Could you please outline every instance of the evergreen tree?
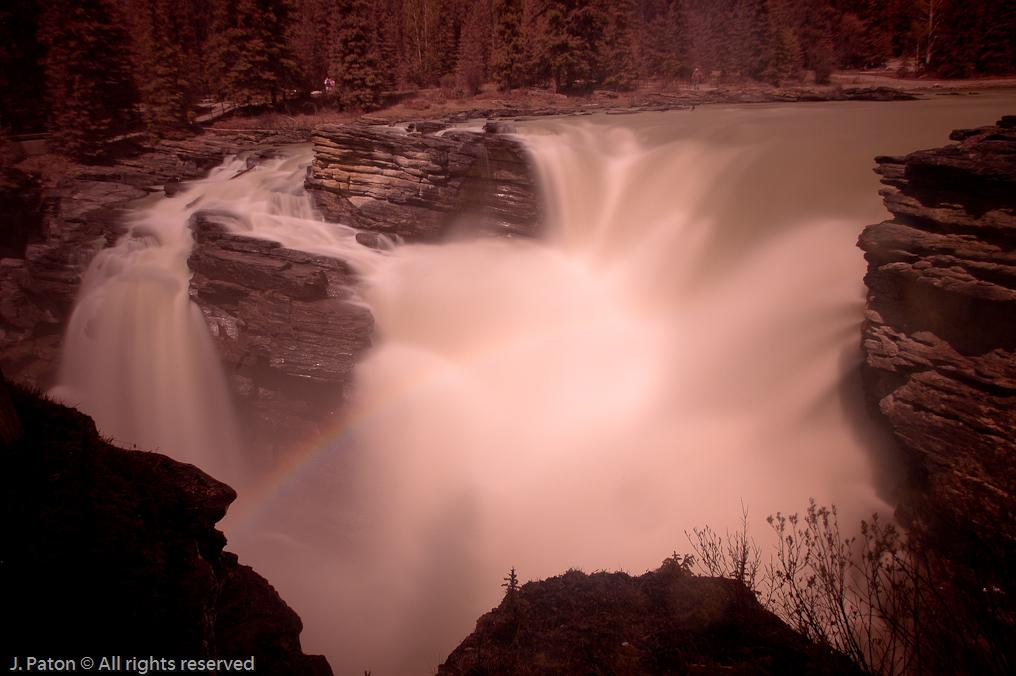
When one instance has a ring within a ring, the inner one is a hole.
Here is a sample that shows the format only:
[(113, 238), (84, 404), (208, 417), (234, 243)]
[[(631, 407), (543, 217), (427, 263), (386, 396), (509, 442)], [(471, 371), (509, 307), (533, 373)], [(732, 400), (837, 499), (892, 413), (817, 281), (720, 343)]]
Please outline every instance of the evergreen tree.
[(724, 76), (735, 76), (740, 79), (749, 78), (759, 79), (766, 68), (764, 48), (766, 17), (761, 0), (733, 0), (727, 7), (719, 22), (722, 29), (724, 48), (718, 52), (719, 60), (718, 66)]
[(117, 133), (122, 133), (132, 118), (133, 105), (137, 100), (133, 81), (129, 71), (130, 55), (128, 40), (122, 28), (123, 20), (107, 0), (49, 0), (41, 17), (40, 28), (41, 41), (49, 48), (45, 60), (46, 84), (51, 106), (50, 128), (55, 145), (72, 157), (82, 160), (103, 160), (107, 153), (106, 142)]
[(336, 83), (339, 103), (342, 107), (368, 109), (378, 107), (384, 83), (380, 73), (380, 62), (375, 30), (371, 20), (371, 13), (365, 0), (342, 0), (338, 5), (331, 36), (329, 73)]
[(0, 129), (5, 128), (14, 133), (44, 132), (48, 109), (46, 99), (44, 67), (45, 49), (37, 38), (40, 9), (35, 0), (10, 0), (0, 12)]
[(689, 0), (688, 8), (689, 55), (692, 69), (698, 68), (708, 75), (718, 63), (716, 42), (717, 32), (714, 28), (714, 8), (710, 0)]
[[(815, 71), (816, 80), (820, 83), (826, 83), (841, 59), (837, 42), (837, 26), (842, 26), (840, 14), (827, 0), (784, 0), (781, 4), (773, 6), (773, 11), (781, 14), (783, 26), (789, 27), (798, 41), (802, 68)], [(862, 36), (864, 27), (860, 25), (859, 30)], [(771, 58), (773, 53), (770, 48), (768, 52)]]
[(194, 78), (199, 60), (196, 55), (187, 53), (187, 48), (195, 48), (194, 17), (189, 11), (193, 6), (173, 0), (133, 0), (129, 5), (133, 21), (134, 61), (145, 119), (149, 132), (155, 137), (165, 137), (183, 132), (194, 120), (193, 104), (197, 96), (197, 84)]
[(406, 70), (403, 49), (403, 33), (402, 0), (377, 0), (371, 4), (372, 16), (371, 22), (375, 27), (376, 50), (380, 70), (379, 75), (384, 89), (393, 90), (400, 84), (406, 82)]
[(475, 96), (486, 78), (486, 65), (489, 59), (487, 37), (489, 36), (491, 19), (487, 4), (481, 1), (473, 3), (464, 23), (459, 44), (459, 54), (456, 66), (457, 82), (462, 91), (469, 96)]
[(771, 0), (768, 4), (767, 47), (765, 60), (766, 66), (762, 78), (778, 87), (800, 70), (803, 64), (803, 54), (798, 36), (795, 30), (795, 14), (793, 5), (787, 0)]
[(522, 0), (493, 0), (494, 43), (491, 55), (491, 75), (502, 91), (506, 91), (521, 86), (525, 78), (524, 72), (526, 64), (526, 48), (523, 29), (524, 12)]
[(931, 55), (930, 66), (940, 76), (952, 78), (966, 78), (981, 74), (1011, 72), (1016, 64), (1016, 3), (999, 0), (968, 0), (964, 2), (943, 3), (940, 7), (941, 17), (941, 29), (938, 35), (937, 48)]
[(636, 29), (635, 10), (633, 0), (621, 0), (613, 3), (601, 3), (601, 10), (607, 18), (601, 70), (597, 78), (603, 86), (621, 91), (631, 91), (637, 86), (640, 76), (639, 61), (635, 43)]
[(593, 0), (543, 0), (539, 15), (539, 40), (535, 47), (537, 70), (549, 74), (555, 92), (569, 91), (579, 80), (587, 85), (598, 83), (602, 77), (603, 54), (602, 48), (606, 41), (608, 19), (604, 6)]
[(918, 59), (926, 70), (931, 67), (932, 60), (937, 58), (937, 45), (943, 25), (942, 14), (944, 0), (915, 0), (913, 17), (912, 30), (917, 47)]
[(689, 41), (685, 5), (682, 0), (643, 0), (636, 14), (640, 69), (644, 77), (671, 79), (690, 77), (691, 73), (689, 62)]
[(322, 89), (329, 70), (330, 17), (332, 8), (327, 0), (299, 0), (292, 13), (287, 40), (297, 65), (297, 73), (298, 87), (308, 92)]
[(435, 85), (443, 75), (450, 73), (454, 70), (458, 52), (458, 37), (460, 33), (463, 16), (456, 16), (455, 8), (449, 0), (403, 0), (403, 9), (405, 17), (404, 32), (407, 43), (407, 57), (410, 79), (423, 86)]
[(296, 84), (296, 64), (287, 40), (290, 7), (287, 0), (222, 0), (216, 10), (208, 52), (214, 88), (220, 97), (241, 104), (277, 102), (280, 93)]

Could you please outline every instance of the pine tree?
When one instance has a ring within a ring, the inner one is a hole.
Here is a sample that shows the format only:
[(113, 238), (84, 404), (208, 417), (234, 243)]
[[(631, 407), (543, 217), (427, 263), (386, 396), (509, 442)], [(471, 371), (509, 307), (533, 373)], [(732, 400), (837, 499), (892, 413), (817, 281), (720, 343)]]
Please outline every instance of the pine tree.
[(544, 0), (540, 16), (540, 27), (535, 53), (539, 71), (549, 73), (555, 92), (570, 91), (576, 83), (598, 84), (602, 78), (604, 57), (602, 48), (606, 41), (608, 18), (606, 6), (594, 0)]
[(297, 79), (299, 87), (307, 92), (322, 89), (325, 78), (328, 76), (331, 8), (327, 0), (300, 0), (292, 13), (287, 40), (298, 67)]
[(930, 63), (933, 70), (942, 77), (958, 78), (969, 77), (979, 74), (1012, 72), (1016, 59), (1016, 4), (1003, 0), (969, 0), (965, 2), (944, 3), (940, 5), (941, 19), (941, 29), (938, 35), (937, 48), (933, 53)]
[(132, 118), (133, 106), (137, 99), (134, 84), (129, 70), (130, 54), (127, 37), (122, 29), (124, 23), (108, 0), (51, 0), (43, 12), (40, 23), (41, 41), (49, 48), (45, 60), (46, 82), (51, 108), (50, 126), (53, 143), (75, 159), (101, 161), (107, 157), (107, 142), (117, 133), (123, 132)]
[(221, 0), (221, 4), (217, 7), (208, 52), (214, 87), (219, 96), (238, 104), (276, 103), (280, 94), (296, 82), (296, 64), (286, 38), (288, 30), (290, 4), (285, 0)]
[(189, 13), (187, 4), (168, 0), (134, 0), (130, 4), (133, 27), (135, 65), (146, 124), (151, 135), (160, 138), (181, 133), (194, 121), (193, 104), (196, 98), (195, 57), (186, 53), (188, 46), (194, 47), (196, 39), (193, 33), (193, 16)]
[(475, 96), (486, 78), (486, 66), (488, 59), (488, 50), (485, 38), (489, 35), (490, 17), (486, 3), (482, 2), (475, 2), (470, 9), (464, 24), (459, 44), (459, 54), (456, 66), (457, 84), (467, 96)]
[(630, 0), (622, 0), (608, 6), (604, 3), (601, 10), (607, 19), (604, 38), (603, 59), (597, 79), (606, 87), (621, 91), (630, 91), (636, 88), (640, 76), (635, 39), (636, 32), (634, 2)]
[(403, 50), (402, 15), (402, 0), (377, 0), (371, 5), (372, 15), (371, 21), (375, 28), (376, 50), (379, 63), (379, 76), (382, 82), (382, 89), (393, 90), (400, 84), (406, 81), (405, 74), (406, 69)]
[(645, 76), (666, 79), (689, 78), (692, 72), (689, 53), (690, 45), (690, 38), (688, 30), (686, 4), (683, 0), (644, 0), (637, 17), (639, 54), (641, 71)]
[(44, 66), (45, 49), (37, 38), (40, 9), (34, 0), (10, 0), (0, 12), (0, 129), (5, 128), (14, 133), (43, 132), (47, 114)]
[(494, 44), (491, 56), (491, 75), (501, 90), (506, 91), (521, 86), (523, 82), (526, 62), (526, 48), (524, 40), (523, 27), (524, 14), (522, 0), (493, 0)]
[(384, 82), (380, 74), (380, 62), (375, 30), (367, 3), (363, 0), (343, 0), (339, 4), (331, 37), (329, 74), (336, 82), (339, 104), (345, 108), (371, 109), (378, 106)]

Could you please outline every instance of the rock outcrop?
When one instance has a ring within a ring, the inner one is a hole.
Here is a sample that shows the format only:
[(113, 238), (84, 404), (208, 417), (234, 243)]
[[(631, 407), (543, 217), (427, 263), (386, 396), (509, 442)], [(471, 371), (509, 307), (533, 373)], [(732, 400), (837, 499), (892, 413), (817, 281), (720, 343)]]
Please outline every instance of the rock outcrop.
[(538, 212), (536, 187), (527, 154), (520, 141), (494, 133), (448, 131), (441, 135), (357, 126), (320, 125), (313, 135), (315, 158), (312, 173), (305, 182), (319, 209), (329, 220), (401, 237), (408, 241), (434, 241), (459, 227), (508, 236), (536, 234)]
[(259, 674), (328, 676), (332, 673), (324, 657), (304, 655), (300, 647), (301, 620), (265, 579), (224, 550), (225, 536), (214, 528), (237, 494), (195, 467), (158, 454), (117, 448), (103, 441), (89, 417), (17, 387), (8, 387), (0, 375), (0, 455), (5, 516), (3, 567), (7, 585), (4, 614), (12, 620), (6, 631), (7, 645), (25, 663), (25, 657), (82, 658), (114, 655), (179, 659), (254, 659)]
[[(229, 133), (222, 135), (210, 133), (184, 141), (163, 141), (149, 151), (129, 153), (109, 166), (66, 165), (66, 175), (49, 186), (36, 186), (30, 195), (21, 189), (17, 202), (27, 207), (14, 213), (4, 212), (0, 237), (5, 257), (0, 262), (0, 365), (12, 380), (46, 389), (54, 384), (62, 336), (85, 270), (97, 251), (113, 244), (126, 231), (124, 219), (129, 203), (156, 191), (171, 190), (180, 182), (202, 177), (228, 155), (266, 142), (289, 143), (307, 140), (301, 136)], [(33, 221), (32, 233), (24, 233), (26, 219)], [(7, 223), (8, 218), (19, 218), (19, 224)]]
[(200, 211), (190, 220), (196, 243), (188, 261), (192, 274), (190, 296), (203, 312), (240, 402), (250, 442), (267, 452), (297, 440), (310, 441), (321, 438), (321, 426), (338, 407), (359, 354), (369, 346), (374, 320), (368, 308), (351, 300), (354, 282), (350, 268), (341, 260), (288, 249), (275, 242), (234, 234), (225, 227), (230, 216)]
[(885, 187), (881, 192), (893, 219), (867, 228), (858, 241), (869, 264), (865, 282), (869, 289), (863, 335), (866, 392), (889, 425), (909, 464), (914, 494), (904, 504), (914, 517), (955, 533), (968, 533), (987, 541), (1013, 541), (1012, 511), (1016, 504), (1016, 116), (1006, 116), (996, 126), (953, 132), (955, 145), (912, 153), (906, 157), (876, 157)]
[(807, 641), (758, 603), (753, 593), (736, 580), (695, 576), (671, 558), (659, 569), (634, 577), (622, 572), (585, 574), (574, 569), (562, 575), (508, 590), (500, 605), (479, 619), (475, 629), (438, 668), (438, 676), (465, 676), (469, 674), (562, 676), (576, 674), (639, 674), (644, 676), (670, 674), (859, 674), (843, 657)]

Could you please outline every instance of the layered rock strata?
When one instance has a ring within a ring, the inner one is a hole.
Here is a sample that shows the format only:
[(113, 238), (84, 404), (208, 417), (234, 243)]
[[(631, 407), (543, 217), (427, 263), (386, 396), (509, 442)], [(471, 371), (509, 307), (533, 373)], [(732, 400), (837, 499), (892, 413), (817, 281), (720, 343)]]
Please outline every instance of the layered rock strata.
[(190, 221), (196, 244), (187, 263), (194, 272), (190, 285), (190, 296), (203, 312), (241, 405), (250, 442), (266, 452), (296, 441), (318, 441), (333, 412), (338, 408), (359, 354), (369, 346), (374, 321), (369, 309), (353, 300), (354, 276), (342, 260), (288, 249), (275, 242), (229, 233), (229, 215), (199, 212)]
[(4, 613), (13, 620), (5, 633), (8, 644), (24, 666), (26, 656), (64, 658), (95, 657), (117, 655), (144, 658), (254, 660), (257, 674), (326, 676), (332, 673), (324, 657), (304, 655), (300, 646), (301, 620), (265, 579), (223, 549), (227, 539), (214, 527), (237, 494), (195, 467), (156, 453), (119, 449), (101, 439), (91, 418), (14, 386), (9, 389), (0, 374), (0, 473), (6, 520), (3, 565), (9, 585), (5, 595)]
[(313, 135), (315, 161), (306, 183), (320, 211), (329, 220), (401, 237), (408, 241), (435, 241), (459, 228), (509, 236), (535, 234), (538, 214), (536, 185), (525, 149), (518, 140), (494, 133), (448, 131), (441, 135), (357, 126), (320, 125)]
[(954, 145), (898, 157), (876, 157), (884, 188), (881, 193), (893, 219), (866, 228), (858, 241), (869, 264), (865, 282), (869, 288), (863, 333), (866, 391), (888, 423), (910, 466), (915, 496), (905, 504), (916, 509), (919, 517), (956, 532), (969, 532), (993, 542), (1012, 539), (1011, 510), (1016, 504), (1016, 217), (1016, 116), (1006, 116), (994, 126), (953, 132)]
[[(124, 220), (132, 202), (155, 192), (172, 191), (179, 182), (203, 177), (209, 169), (221, 163), (225, 155), (256, 147), (260, 142), (289, 143), (307, 140), (303, 136), (228, 132), (223, 135), (210, 133), (184, 141), (163, 141), (149, 151), (128, 153), (109, 166), (67, 166), (65, 175), (48, 186), (37, 185), (29, 194), (23, 190), (16, 201), (26, 208), (0, 214), (0, 234), (6, 258), (0, 259), (0, 364), (12, 380), (46, 389), (54, 384), (62, 336), (86, 267), (98, 251), (113, 244), (126, 231)], [(24, 220), (31, 219), (34, 231), (25, 233)], [(22, 223), (8, 223), (8, 219), (18, 218)]]

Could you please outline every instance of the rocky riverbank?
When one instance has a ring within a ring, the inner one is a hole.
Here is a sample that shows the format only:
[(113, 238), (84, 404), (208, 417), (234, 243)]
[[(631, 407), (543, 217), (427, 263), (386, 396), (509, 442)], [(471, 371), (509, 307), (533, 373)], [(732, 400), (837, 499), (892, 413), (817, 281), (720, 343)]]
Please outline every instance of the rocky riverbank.
[(869, 289), (863, 329), (863, 348), (866, 356), (865, 387), (875, 409), (887, 422), (909, 463), (913, 492), (903, 507), (909, 519), (928, 523), (932, 528), (989, 542), (1013, 542), (1012, 513), (1016, 500), (1016, 269), (1016, 116), (1006, 116), (994, 126), (953, 132), (954, 145), (912, 153), (904, 157), (877, 157), (885, 202), (894, 218), (864, 230), (859, 242), (869, 266), (865, 281)]

